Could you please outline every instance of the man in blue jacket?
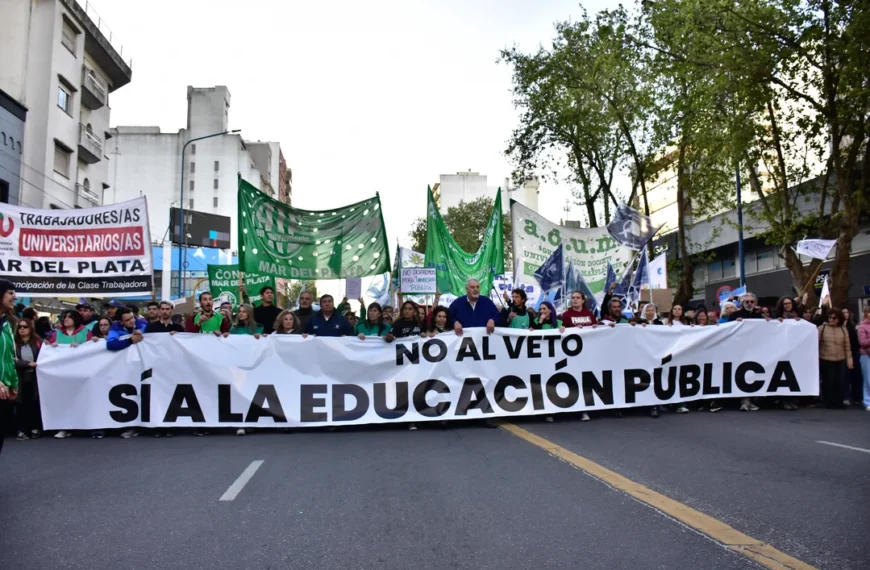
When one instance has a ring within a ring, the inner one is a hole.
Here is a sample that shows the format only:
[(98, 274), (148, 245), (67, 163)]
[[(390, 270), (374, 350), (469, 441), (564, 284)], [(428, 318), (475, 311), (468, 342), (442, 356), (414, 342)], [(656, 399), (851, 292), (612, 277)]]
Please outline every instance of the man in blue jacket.
[(312, 314), (306, 326), (305, 333), (321, 337), (334, 337), (349, 336), (353, 334), (352, 328), (349, 323), (342, 315), (335, 311), (334, 300), (331, 295), (325, 294), (320, 299), (320, 306), (321, 310)]
[(490, 335), (501, 318), (500, 313), (491, 299), (480, 295), (480, 282), (475, 279), (469, 279), (466, 284), (467, 295), (456, 299), (449, 307), (449, 316), (457, 336), (463, 336), (463, 328), (485, 327)]
[(108, 350), (119, 351), (143, 340), (143, 333), (146, 323), (138, 323), (131, 309), (125, 307), (117, 309), (116, 315), (117, 319), (112, 325), (107, 336), (107, 346)]

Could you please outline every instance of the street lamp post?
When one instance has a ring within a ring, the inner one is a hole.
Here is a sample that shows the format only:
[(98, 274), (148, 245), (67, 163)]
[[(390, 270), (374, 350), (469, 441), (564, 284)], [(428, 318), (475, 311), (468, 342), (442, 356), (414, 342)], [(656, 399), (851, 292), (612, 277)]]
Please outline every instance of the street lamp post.
[(183, 294), (183, 264), (186, 263), (186, 255), (183, 254), (186, 240), (184, 210), (184, 188), (185, 156), (187, 146), (192, 143), (201, 140), (234, 133), (240, 132), (240, 129), (236, 129), (194, 138), (186, 142), (183, 146), (181, 158), (180, 193), (179, 213), (180, 221), (180, 229), (179, 234), (180, 244), (178, 267), (178, 295), (180, 298)]

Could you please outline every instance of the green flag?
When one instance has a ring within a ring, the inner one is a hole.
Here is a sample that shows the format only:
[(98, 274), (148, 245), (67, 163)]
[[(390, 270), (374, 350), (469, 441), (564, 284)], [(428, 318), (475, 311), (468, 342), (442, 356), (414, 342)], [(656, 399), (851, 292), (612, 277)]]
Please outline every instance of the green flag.
[(239, 264), (241, 270), (290, 279), (334, 279), (382, 274), (390, 271), (387, 240), (379, 196), (347, 206), (319, 211), (311, 211), (294, 208), (271, 198), (241, 179), (238, 188)]
[[(234, 312), (243, 301), (239, 290), (239, 265), (235, 264), (229, 265), (213, 265), (209, 264), (207, 268), (209, 280), (209, 289), (217, 304), (226, 301), (232, 303)], [(259, 292), (261, 288), (268, 285), (275, 289), (276, 285), (274, 277), (253, 272), (246, 272), (244, 276), (245, 288), (252, 303), (259, 304), (260, 298)]]
[(426, 266), (436, 268), (438, 289), (443, 293), (451, 293), (457, 296), (466, 295), (465, 286), (467, 280), (474, 278), (480, 282), (482, 295), (486, 295), (492, 287), (494, 276), (504, 273), (504, 248), (501, 193), (499, 189), (482, 242), (477, 252), (469, 254), (461, 249), (450, 234), (434, 201), (430, 187), (428, 192), (427, 227), (427, 241), (425, 255)]

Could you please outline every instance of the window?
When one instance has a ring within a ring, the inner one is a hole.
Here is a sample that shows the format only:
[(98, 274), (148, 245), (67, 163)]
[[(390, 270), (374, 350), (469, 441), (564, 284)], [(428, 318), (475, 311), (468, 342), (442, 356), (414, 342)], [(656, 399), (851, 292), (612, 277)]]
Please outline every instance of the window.
[(191, 155), (194, 156), (196, 151), (196, 146), (197, 145), (193, 144), (191, 146)]
[(213, 183), (213, 187), (215, 190), (219, 189), (219, 179), (214, 179)]
[(217, 172), (219, 171), (219, 161), (215, 161), (214, 164), (214, 171)]
[(193, 192), (195, 188), (195, 182), (194, 180), (190, 180), (189, 182), (189, 186), (190, 192)]
[(70, 115), (72, 115), (72, 96), (69, 89), (61, 82), (58, 87), (57, 106), (65, 112)]
[(87, 192), (90, 192), (90, 184), (89, 179), (85, 178), (82, 185), (84, 190)]
[(0, 202), (5, 203), (9, 203), (10, 182), (0, 179)]
[(732, 257), (732, 259), (726, 259), (722, 261), (722, 268), (723, 278), (727, 279), (732, 278), (737, 276), (737, 270), (735, 261)]
[(69, 179), (69, 169), (71, 152), (55, 142), (54, 167), (54, 171)]
[(71, 52), (75, 55), (76, 49), (78, 32), (68, 20), (64, 17), (62, 27), (62, 34), (61, 43)]
[(192, 209), (194, 208), (194, 201), (195, 200), (191, 199), (189, 201), (189, 208)]
[(771, 270), (775, 268), (774, 250), (771, 248), (765, 248), (756, 251), (758, 271), (764, 271)]
[(708, 281), (714, 281), (722, 279), (722, 261), (713, 261), (708, 264)]
[(195, 173), (195, 163), (191, 162), (190, 165), (190, 172), (191, 174)]
[(214, 197), (213, 200), (213, 207), (217, 208), (218, 206), (218, 197)]

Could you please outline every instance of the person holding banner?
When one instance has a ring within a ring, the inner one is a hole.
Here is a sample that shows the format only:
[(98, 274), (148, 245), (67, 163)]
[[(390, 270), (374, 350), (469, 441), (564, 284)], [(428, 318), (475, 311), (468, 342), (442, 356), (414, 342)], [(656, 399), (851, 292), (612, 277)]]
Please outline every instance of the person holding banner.
[(688, 326), (689, 322), (684, 313), (682, 305), (678, 304), (674, 304), (671, 309), (669, 323), (670, 326)]
[(273, 324), (273, 328), (274, 334), (303, 334), (303, 336), (308, 336), (302, 333), (301, 326), (295, 312), (289, 310), (285, 310), (280, 313)]
[(254, 336), (258, 340), (262, 334), (266, 334), (264, 331), (265, 327), (254, 319), (255, 309), (249, 304), (241, 304), (239, 308), (235, 323), (228, 333), (225, 333), (224, 336), (231, 334), (237, 335), (241, 334)]
[(339, 337), (352, 335), (353, 331), (347, 320), (339, 313), (335, 309), (334, 300), (331, 295), (325, 294), (320, 299), (320, 304), (321, 310), (313, 314), (307, 325), (305, 332), (316, 336), (325, 337)]
[(63, 312), (61, 317), (60, 326), (49, 335), (46, 340), (51, 346), (56, 347), (59, 345), (68, 345), (72, 347), (76, 347), (92, 339), (92, 331), (85, 326), (81, 316), (77, 311), (72, 310), (68, 310)]
[(602, 322), (608, 324), (611, 326), (615, 326), (615, 324), (625, 324), (629, 323), (628, 319), (623, 315), (622, 308), (622, 302), (620, 299), (611, 297), (608, 302), (607, 306), (608, 310), (606, 315), (602, 317)]
[(430, 320), (430, 325), (429, 332), (432, 337), (440, 333), (446, 332), (448, 330), (449, 316), (449, 312), (447, 308), (442, 306), (436, 306), (430, 315), (429, 322)]
[(366, 336), (384, 337), (390, 332), (391, 326), (383, 322), (383, 313), (381, 305), (376, 302), (372, 302), (366, 311), (361, 305), (361, 320), (356, 326), (354, 331), (361, 340), (365, 340)]
[(19, 380), (15, 358), (15, 348), (13, 330), (18, 323), (14, 313), (15, 302), (17, 298), (14, 289), (14, 285), (8, 280), (0, 279), (0, 452), (1, 454), (5, 437), (5, 429), (12, 414), (13, 404), (17, 395)]
[(466, 282), (466, 296), (460, 297), (452, 302), (449, 309), (450, 320), (453, 324), (454, 333), (458, 336), (463, 336), (463, 327), (471, 328), (476, 327), (486, 327), (488, 333), (491, 334), (500, 318), (500, 313), (491, 299), (480, 295), (480, 281), (472, 278)]
[(188, 318), (185, 328), (186, 332), (195, 333), (211, 333), (219, 336), (229, 331), (231, 326), (230, 320), (223, 314), (214, 312), (214, 300), (212, 295), (209, 291), (205, 291), (200, 294), (199, 300), (200, 306), (200, 311)]
[(578, 290), (571, 293), (570, 304), (570, 308), (563, 313), (560, 318), (566, 327), (578, 327), (595, 326), (598, 324), (595, 316), (587, 306), (587, 299), (583, 292)]
[(76, 306), (76, 309), (81, 316), (86, 327), (93, 332), (97, 324), (98, 317), (95, 313), (94, 309), (89, 303), (81, 303)]
[(177, 332), (184, 332), (184, 328), (180, 325), (172, 322), (174, 307), (169, 301), (161, 301), (158, 306), (158, 319), (149, 323), (144, 330), (145, 334), (158, 333), (166, 333), (173, 334)]
[(502, 321), (507, 323), (509, 328), (524, 329), (529, 329), (533, 324), (526, 308), (527, 296), (525, 290), (521, 288), (517, 288), (512, 291), (509, 301), (506, 290), (504, 293), (504, 299), (508, 304), (502, 311)]
[(416, 303), (410, 301), (406, 301), (402, 304), (400, 312), (401, 316), (398, 320), (394, 321), (389, 332), (384, 337), (387, 342), (391, 342), (398, 338), (404, 338), (421, 335), (423, 331), (423, 326), (418, 317), (417, 307)]
[(538, 315), (532, 324), (531, 329), (536, 330), (550, 330), (557, 329), (564, 334), (565, 331), (565, 327), (562, 320), (558, 318), (554, 307), (550, 301), (543, 301), (539, 309)]
[(298, 299), (299, 307), (294, 312), (295, 319), (298, 323), (298, 327), (300, 331), (305, 331), (308, 323), (315, 311), (312, 306), (314, 297), (310, 291), (302, 291), (299, 295)]
[(658, 318), (656, 305), (651, 302), (647, 302), (643, 307), (641, 311), (642, 316), (639, 320), (639, 322), (642, 326), (651, 325), (663, 325), (663, 322)]

